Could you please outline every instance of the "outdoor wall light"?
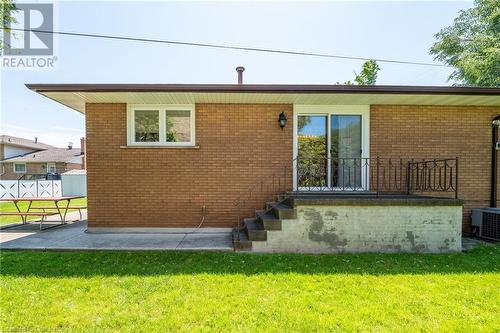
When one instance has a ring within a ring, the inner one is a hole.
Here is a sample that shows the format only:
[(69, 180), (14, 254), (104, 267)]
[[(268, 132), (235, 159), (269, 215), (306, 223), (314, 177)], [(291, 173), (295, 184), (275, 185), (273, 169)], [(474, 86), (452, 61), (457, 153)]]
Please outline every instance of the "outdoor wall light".
[(283, 130), (286, 124), (287, 120), (287, 118), (284, 112), (281, 112), (279, 116), (279, 120), (278, 118), (279, 124), (280, 126), (282, 130)]
[(495, 119), (492, 121), (492, 125), (496, 126), (500, 126), (500, 119)]

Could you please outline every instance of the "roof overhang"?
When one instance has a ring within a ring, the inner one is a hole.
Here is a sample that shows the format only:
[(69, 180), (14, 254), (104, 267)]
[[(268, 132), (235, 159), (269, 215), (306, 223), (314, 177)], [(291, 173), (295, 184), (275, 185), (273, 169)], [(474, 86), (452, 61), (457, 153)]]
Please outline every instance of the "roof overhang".
[(28, 88), (75, 110), (85, 114), (85, 103), (173, 104), (216, 103), (258, 103), (275, 104), (350, 105), (390, 104), (397, 105), (459, 105), (482, 106), (500, 106), (500, 88), (472, 87), (393, 86), (320, 85), (270, 85), (174, 84), (26, 84)]
[(11, 146), (19, 148), (23, 148), (35, 150), (35, 151), (38, 150), (38, 151), (43, 150), (48, 148), (43, 148), (36, 146), (32, 146), (19, 143), (4, 142), (0, 142), (0, 144), (6, 145), (7, 146)]

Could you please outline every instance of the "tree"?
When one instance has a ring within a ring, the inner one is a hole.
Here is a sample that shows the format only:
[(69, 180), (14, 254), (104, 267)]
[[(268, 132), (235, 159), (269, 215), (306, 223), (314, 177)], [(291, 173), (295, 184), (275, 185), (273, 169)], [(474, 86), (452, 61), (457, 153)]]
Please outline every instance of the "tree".
[(311, 123), (311, 117), (309, 116), (302, 116), (298, 117), (298, 130), (299, 132), (306, 126)]
[(362, 66), (362, 69), (360, 74), (355, 73), (355, 77), (354, 81), (359, 85), (375, 85), (378, 73), (380, 69), (380, 68), (377, 63), (374, 60), (370, 60), (365, 62)]
[(474, 7), (466, 11), (462, 10), (451, 26), (445, 28), (435, 35), (437, 40), (431, 48), (429, 53), (436, 55), (436, 59), (444, 62), (456, 68), (448, 79), (457, 81), (464, 85), (479, 86), (500, 86), (500, 0), (475, 0)]
[[(380, 68), (375, 60), (370, 60), (363, 63), (361, 72), (359, 74), (354, 71), (355, 76), (354, 81), (349, 80), (343, 83), (345, 85), (355, 85), (353, 84), (362, 85), (375, 85), (378, 74)], [(337, 84), (341, 84), (338, 81)]]
[(158, 114), (154, 114), (150, 111), (136, 111), (134, 120), (136, 128), (135, 131), (135, 140), (138, 142), (155, 142), (159, 141), (159, 121)]
[[(3, 32), (3, 30), (8, 30), (8, 26), (13, 23), (17, 22), (11, 13), (17, 10), (15, 3), (11, 0), (0, 0), (0, 15), (2, 22), (2, 31), (1, 36), (3, 36)], [(3, 48), (3, 37), (0, 40), (0, 49)]]

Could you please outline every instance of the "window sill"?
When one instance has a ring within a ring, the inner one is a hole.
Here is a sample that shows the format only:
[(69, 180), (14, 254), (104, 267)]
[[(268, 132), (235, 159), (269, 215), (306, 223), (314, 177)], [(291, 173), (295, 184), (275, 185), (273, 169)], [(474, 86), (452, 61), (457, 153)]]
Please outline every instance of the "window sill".
[(141, 149), (145, 148), (150, 149), (198, 149), (201, 147), (198, 145), (188, 145), (168, 146), (163, 146), (145, 145), (129, 145), (125, 146), (120, 146), (120, 149)]

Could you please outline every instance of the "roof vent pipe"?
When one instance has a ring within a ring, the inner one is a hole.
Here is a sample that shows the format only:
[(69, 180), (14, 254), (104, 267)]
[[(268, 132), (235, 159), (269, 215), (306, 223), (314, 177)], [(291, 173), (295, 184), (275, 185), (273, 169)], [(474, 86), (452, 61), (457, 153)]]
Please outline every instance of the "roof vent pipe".
[(236, 69), (236, 70), (238, 73), (238, 83), (239, 85), (243, 84), (243, 73), (245, 69), (244, 67), (240, 66), (239, 65)]
[(35, 137), (34, 139), (34, 143), (37, 143), (38, 141), (38, 137)]
[(69, 142), (68, 145), (68, 150), (71, 150), (73, 146), (73, 142)]

